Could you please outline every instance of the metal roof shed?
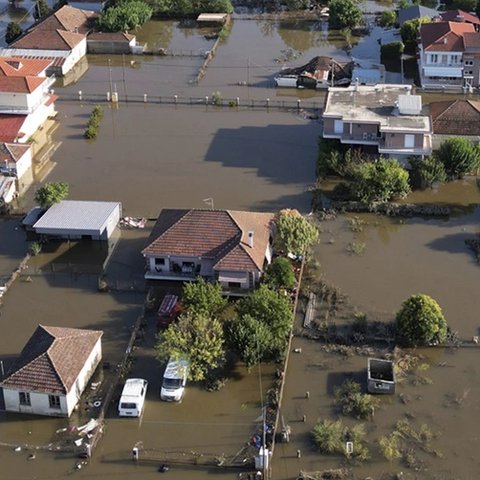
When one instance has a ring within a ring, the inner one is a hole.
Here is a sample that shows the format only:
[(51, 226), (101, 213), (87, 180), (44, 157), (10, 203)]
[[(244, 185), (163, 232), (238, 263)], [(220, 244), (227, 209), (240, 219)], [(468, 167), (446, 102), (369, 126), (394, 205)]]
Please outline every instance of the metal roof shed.
[(33, 228), (37, 234), (49, 235), (71, 239), (90, 238), (94, 240), (108, 240), (118, 223), (121, 216), (121, 204), (117, 202), (83, 201), (77, 201), (65, 200), (51, 206), (44, 215), (34, 224)]

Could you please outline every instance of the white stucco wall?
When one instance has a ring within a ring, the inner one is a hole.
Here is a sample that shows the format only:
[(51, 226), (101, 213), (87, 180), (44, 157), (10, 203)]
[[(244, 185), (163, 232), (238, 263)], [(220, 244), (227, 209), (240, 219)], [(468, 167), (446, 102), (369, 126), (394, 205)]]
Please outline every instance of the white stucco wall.
[(101, 238), (104, 240), (108, 240), (118, 224), (122, 214), (121, 209), (121, 205), (118, 205), (107, 220), (104, 226), (104, 230)]
[(13, 162), (9, 163), (8, 168), (16, 172), (16, 175), (19, 181), (31, 166), (32, 162), (32, 150), (30, 147), (20, 158), (17, 162)]
[(62, 74), (64, 75), (74, 67), (78, 61), (86, 55), (87, 46), (86, 36), (78, 45), (74, 47), (66, 58), (64, 63), (62, 67)]

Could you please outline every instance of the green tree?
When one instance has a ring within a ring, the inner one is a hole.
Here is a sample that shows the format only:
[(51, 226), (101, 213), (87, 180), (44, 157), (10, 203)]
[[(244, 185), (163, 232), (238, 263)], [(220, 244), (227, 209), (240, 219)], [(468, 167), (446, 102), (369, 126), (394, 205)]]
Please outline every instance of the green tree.
[(229, 322), (227, 330), (227, 338), (232, 349), (237, 353), (249, 369), (260, 362), (271, 360), (272, 355), (272, 347), (274, 344), (272, 334), (267, 324), (257, 320), (250, 315), (246, 314), (239, 318)]
[(359, 26), (363, 20), (363, 15), (358, 3), (356, 0), (331, 0), (329, 3), (329, 25), (331, 28), (338, 29), (348, 28), (352, 29)]
[(317, 228), (300, 214), (297, 210), (292, 210), (286, 209), (279, 212), (276, 219), (277, 232), (275, 241), (278, 248), (282, 249), (289, 253), (298, 254), (303, 254), (314, 244), (318, 241), (319, 234)]
[(222, 295), (222, 287), (218, 282), (214, 283), (207, 282), (204, 278), (198, 276), (195, 282), (188, 282), (183, 285), (182, 306), (184, 309), (196, 314), (202, 314), (214, 316), (218, 315), (226, 306), (228, 302)]
[(441, 344), (445, 342), (447, 335), (447, 324), (440, 307), (436, 301), (428, 295), (422, 294), (415, 294), (404, 301), (401, 308), (396, 316), (396, 324), (397, 332), (401, 340), (409, 345), (416, 346), (424, 346)]
[(47, 0), (37, 0), (35, 6), (33, 15), (36, 20), (38, 20), (42, 18), (48, 14), (51, 10), (46, 1)]
[(384, 28), (389, 27), (393, 27), (397, 22), (397, 15), (395, 11), (391, 10), (386, 10), (381, 13), (379, 20), (379, 25)]
[(454, 177), (463, 177), (464, 175), (472, 173), (480, 167), (480, 147), (474, 144), (468, 139), (461, 137), (451, 137), (444, 141), (437, 152), (438, 158), (443, 164), (447, 175)]
[(224, 338), (223, 327), (220, 321), (203, 313), (197, 314), (188, 311), (182, 315), (163, 332), (159, 334), (156, 349), (157, 358), (164, 363), (169, 358), (187, 357), (189, 361), (189, 379), (193, 381), (203, 381), (207, 373), (221, 365), (224, 359)]
[(151, 7), (141, 0), (124, 0), (108, 8), (101, 14), (97, 21), (97, 25), (100, 30), (112, 32), (132, 30), (142, 25), (151, 18), (153, 12)]
[(414, 19), (407, 21), (402, 25), (400, 30), (402, 41), (405, 46), (405, 51), (412, 54), (415, 53), (420, 30), (420, 26), (424, 23), (430, 23), (431, 19), (427, 17), (423, 17)]
[(360, 201), (367, 204), (374, 202), (386, 202), (392, 199), (406, 196), (411, 191), (409, 181), (409, 176), (407, 171), (396, 160), (381, 158), (374, 162), (364, 163), (356, 168), (352, 185), (352, 192), (355, 198)]
[(459, 9), (467, 12), (471, 12), (476, 11), (478, 4), (477, 5), (477, 0), (453, 0), (452, 4), (451, 5), (451, 9)]
[(276, 291), (271, 290), (267, 286), (263, 284), (256, 290), (239, 301), (236, 306), (236, 311), (239, 318), (249, 315), (257, 321), (265, 324), (270, 331), (272, 336), (271, 350), (273, 359), (280, 360), (283, 356), (287, 339), (291, 329), (293, 319), (292, 312), (292, 305), (290, 299), (286, 296)]
[(22, 29), (19, 23), (15, 22), (9, 22), (7, 26), (6, 32), (5, 35), (5, 41), (8, 45), (9, 44), (16, 40), (16, 39), (22, 35)]
[(413, 175), (417, 176), (417, 180), (420, 188), (431, 188), (434, 183), (447, 181), (447, 177), (443, 163), (439, 160), (437, 156), (433, 155), (434, 156), (428, 156), (423, 158), (414, 156), (409, 158), (409, 162), (412, 168)]
[(233, 13), (233, 8), (232, 4), (230, 0), (203, 0), (200, 5), (201, 7), (201, 12), (200, 13), (204, 12), (217, 13), (226, 13), (230, 14)]
[(69, 184), (62, 182), (49, 182), (44, 185), (38, 189), (35, 193), (35, 201), (43, 208), (49, 208), (54, 204), (59, 202), (63, 200), (68, 196), (69, 192)]
[(277, 288), (291, 288), (295, 286), (296, 280), (292, 265), (290, 261), (286, 258), (282, 257), (277, 257), (266, 269), (266, 283), (272, 287)]
[(292, 11), (298, 10), (302, 10), (307, 9), (310, 3), (308, 0), (285, 0), (285, 4), (287, 8), (287, 10)]
[(401, 68), (401, 56), (404, 51), (405, 47), (402, 42), (392, 42), (390, 43), (381, 45), (380, 52), (380, 60), (387, 70), (400, 72)]

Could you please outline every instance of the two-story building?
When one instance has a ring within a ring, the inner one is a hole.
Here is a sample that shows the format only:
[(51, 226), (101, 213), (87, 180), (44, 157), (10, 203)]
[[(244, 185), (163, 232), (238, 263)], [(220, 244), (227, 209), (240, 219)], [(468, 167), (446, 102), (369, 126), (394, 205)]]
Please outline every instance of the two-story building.
[(457, 89), (462, 88), (468, 89), (480, 86), (480, 35), (474, 24), (465, 22), (431, 22), (433, 23), (422, 24), (420, 30), (419, 59), (418, 57), (420, 79), (422, 87), (429, 88)]
[(411, 93), (412, 87), (406, 85), (380, 84), (373, 86), (352, 85), (347, 88), (330, 88), (327, 95), (323, 116), (323, 138), (339, 139), (341, 143), (355, 145), (372, 146), (378, 148), (378, 153), (398, 157), (404, 155), (429, 155), (432, 151), (432, 131), (430, 117), (421, 114), (422, 106), (421, 97)]

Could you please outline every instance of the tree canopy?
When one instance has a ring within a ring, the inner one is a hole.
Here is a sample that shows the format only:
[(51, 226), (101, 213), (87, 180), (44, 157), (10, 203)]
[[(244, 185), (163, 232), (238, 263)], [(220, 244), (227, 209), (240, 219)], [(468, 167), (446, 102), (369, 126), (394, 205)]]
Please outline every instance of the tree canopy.
[(408, 298), (403, 304), (396, 316), (396, 322), (397, 332), (401, 340), (408, 345), (417, 346), (424, 346), (441, 344), (445, 342), (447, 335), (447, 324), (440, 307), (436, 301), (428, 295), (422, 294), (416, 294)]
[(447, 177), (443, 163), (442, 163), (435, 154), (431, 156), (427, 156), (423, 158), (419, 157), (410, 157), (409, 162), (412, 168), (413, 174), (417, 176), (417, 181), (421, 189), (422, 188), (431, 188), (434, 183), (447, 181)]
[(357, 0), (331, 0), (329, 3), (329, 26), (332, 28), (339, 29), (348, 28), (352, 29), (359, 26), (363, 20), (363, 15)]
[(221, 312), (226, 306), (228, 302), (222, 295), (222, 287), (218, 282), (214, 283), (207, 282), (204, 278), (199, 277), (193, 282), (186, 282), (183, 287), (182, 306), (184, 309), (196, 314), (202, 313), (208, 315), (215, 316)]
[(374, 202), (385, 202), (395, 198), (406, 196), (411, 191), (408, 172), (395, 159), (390, 159), (380, 158), (379, 160), (358, 165), (355, 171), (352, 186), (352, 192), (357, 199), (362, 202), (368, 204)]
[(400, 31), (403, 44), (405, 45), (405, 50), (410, 53), (414, 53), (416, 49), (421, 24), (431, 22), (430, 18), (426, 17), (422, 17), (420, 18), (414, 19), (406, 21), (401, 27)]
[(292, 265), (290, 261), (286, 258), (282, 257), (277, 257), (266, 269), (266, 274), (265, 276), (267, 284), (275, 288), (290, 288), (294, 287), (296, 280)]
[(181, 16), (198, 14), (207, 12), (210, 13), (233, 13), (233, 7), (230, 0), (147, 0), (147, 2), (152, 8), (155, 15)]
[(265, 285), (261, 285), (258, 289), (239, 301), (236, 306), (237, 317), (241, 319), (247, 315), (253, 318), (257, 321), (265, 324), (271, 333), (272, 339), (270, 348), (272, 353), (272, 357), (276, 359), (281, 359), (284, 353), (287, 338), (292, 326), (292, 305), (290, 299), (286, 296), (276, 291), (272, 290)]
[(165, 361), (172, 357), (176, 358), (185, 357), (189, 359), (189, 379), (193, 381), (201, 381), (205, 379), (205, 375), (211, 370), (216, 368), (222, 364), (224, 357), (224, 336), (223, 327), (220, 321), (203, 313), (196, 314), (191, 312), (185, 312), (164, 331), (159, 335), (156, 347), (157, 358), (161, 361)]
[(143, 25), (148, 20), (151, 18), (153, 11), (149, 5), (141, 0), (123, 0), (107, 8), (104, 13), (101, 14), (97, 21), (98, 28), (103, 31), (114, 32), (120, 31), (125, 32), (136, 28)]
[(68, 197), (69, 191), (69, 184), (62, 182), (49, 182), (44, 185), (38, 189), (35, 193), (35, 201), (43, 208), (48, 208), (54, 204), (59, 202), (63, 200)]
[(49, 13), (51, 12), (51, 8), (49, 6), (46, 0), (37, 0), (35, 4), (33, 15), (36, 21), (44, 17)]
[(460, 178), (467, 174), (473, 173), (477, 169), (480, 167), (480, 147), (474, 144), (468, 139), (461, 137), (451, 137), (444, 141), (437, 152), (438, 158), (443, 164), (447, 175)]
[(19, 23), (17, 22), (9, 22), (7, 26), (6, 32), (5, 35), (5, 41), (8, 45), (9, 44), (16, 40), (16, 39), (22, 35), (22, 29)]
[(384, 28), (389, 27), (391, 27), (395, 25), (397, 21), (397, 15), (395, 11), (391, 10), (386, 10), (381, 13), (379, 20), (379, 25)]
[(303, 255), (309, 248), (318, 241), (319, 234), (317, 228), (300, 214), (297, 210), (292, 210), (286, 209), (279, 212), (276, 219), (277, 232), (275, 241), (278, 248), (285, 250), (288, 253), (299, 254)]

